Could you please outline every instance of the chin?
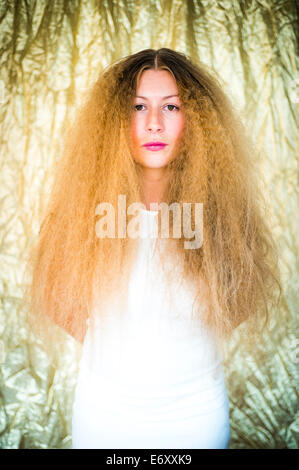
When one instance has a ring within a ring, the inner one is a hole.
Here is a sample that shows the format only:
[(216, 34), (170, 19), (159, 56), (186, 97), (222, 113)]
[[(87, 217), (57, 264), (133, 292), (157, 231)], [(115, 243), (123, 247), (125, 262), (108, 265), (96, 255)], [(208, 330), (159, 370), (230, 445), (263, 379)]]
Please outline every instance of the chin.
[(168, 162), (154, 162), (156, 163), (150, 162), (152, 163), (146, 162), (139, 162), (140, 165), (145, 169), (159, 169), (166, 168), (170, 162), (171, 161), (166, 161)]
[(137, 163), (144, 168), (153, 169), (155, 168), (159, 169), (163, 168), (167, 166), (171, 163), (171, 161), (175, 159), (175, 157), (170, 157), (166, 158), (162, 156), (159, 157), (154, 155), (150, 158), (137, 158), (135, 159), (136, 163)]

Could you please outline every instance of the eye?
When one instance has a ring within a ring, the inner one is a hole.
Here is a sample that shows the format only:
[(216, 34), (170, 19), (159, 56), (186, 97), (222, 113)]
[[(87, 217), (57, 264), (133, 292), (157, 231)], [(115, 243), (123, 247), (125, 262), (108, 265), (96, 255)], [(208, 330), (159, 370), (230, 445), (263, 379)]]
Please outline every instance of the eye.
[(134, 106), (134, 108), (137, 112), (138, 111), (140, 110), (136, 108), (141, 107), (145, 105), (139, 104), (138, 104)]
[(175, 108), (178, 112), (179, 108), (179, 107), (175, 105), (169, 104), (164, 107), (170, 107)]

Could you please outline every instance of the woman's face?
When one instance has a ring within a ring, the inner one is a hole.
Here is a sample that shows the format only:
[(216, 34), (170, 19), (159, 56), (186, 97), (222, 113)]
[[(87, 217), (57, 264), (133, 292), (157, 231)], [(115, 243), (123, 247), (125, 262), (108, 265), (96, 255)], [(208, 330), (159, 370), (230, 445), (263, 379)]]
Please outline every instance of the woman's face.
[[(166, 70), (154, 70), (150, 69), (143, 72), (141, 76), (134, 100), (134, 106), (131, 130), (132, 148), (133, 156), (136, 162), (140, 163), (143, 168), (152, 169), (157, 168), (161, 169), (170, 163), (177, 156), (180, 140), (184, 125), (184, 115), (181, 105), (176, 82), (171, 73)], [(159, 142), (166, 145), (150, 147), (145, 145), (151, 142)]]

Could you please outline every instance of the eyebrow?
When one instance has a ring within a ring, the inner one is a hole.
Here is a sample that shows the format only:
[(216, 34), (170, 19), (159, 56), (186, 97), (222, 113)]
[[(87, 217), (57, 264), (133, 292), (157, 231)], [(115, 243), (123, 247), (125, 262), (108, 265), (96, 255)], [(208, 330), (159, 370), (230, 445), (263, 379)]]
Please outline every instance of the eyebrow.
[[(161, 99), (167, 99), (172, 97), (176, 97), (180, 96), (176, 94), (174, 95), (165, 96)], [(137, 95), (134, 97), (143, 99), (147, 100), (149, 98), (142, 96), (137, 96)]]

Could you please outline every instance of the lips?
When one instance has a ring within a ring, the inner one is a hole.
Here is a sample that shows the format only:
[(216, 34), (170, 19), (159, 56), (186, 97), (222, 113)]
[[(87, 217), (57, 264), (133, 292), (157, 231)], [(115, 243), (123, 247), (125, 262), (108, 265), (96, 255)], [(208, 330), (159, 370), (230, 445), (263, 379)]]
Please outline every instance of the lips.
[(149, 150), (154, 151), (156, 151), (164, 149), (167, 144), (166, 144), (162, 142), (150, 142), (146, 144), (145, 143), (144, 147)]

